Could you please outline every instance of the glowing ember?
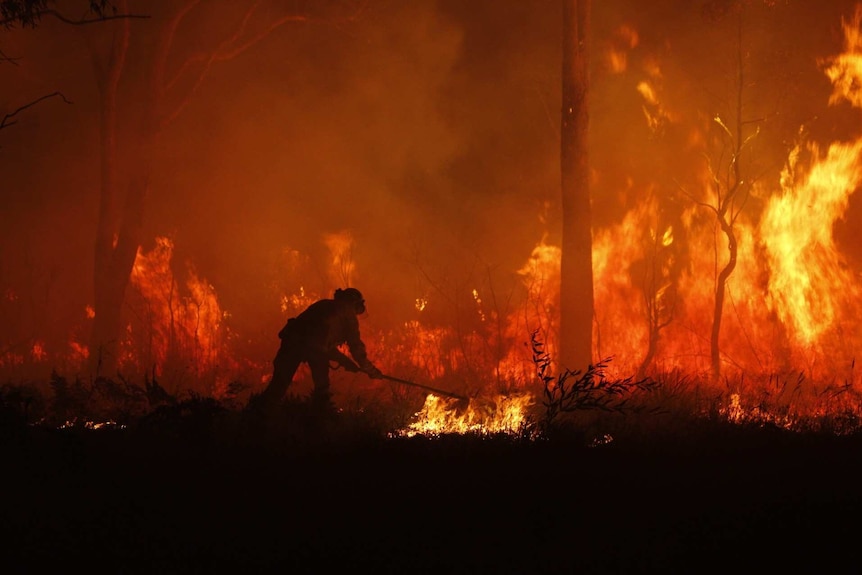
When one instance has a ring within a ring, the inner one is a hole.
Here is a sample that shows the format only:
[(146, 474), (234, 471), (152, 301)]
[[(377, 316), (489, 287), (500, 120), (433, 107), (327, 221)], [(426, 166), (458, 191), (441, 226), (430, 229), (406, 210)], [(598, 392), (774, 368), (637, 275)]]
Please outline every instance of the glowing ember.
[(123, 429), (125, 429), (126, 425), (117, 424), (117, 422), (110, 420), (101, 422), (97, 422), (88, 420), (81, 423), (76, 419), (70, 419), (59, 426), (59, 429), (74, 429), (80, 427), (89, 430)]
[(792, 429), (798, 422), (793, 418), (787, 415), (781, 416), (761, 409), (757, 407), (747, 407), (743, 406), (739, 393), (732, 393), (728, 404), (719, 408), (719, 414), (724, 417), (727, 421), (737, 424), (750, 424), (761, 425), (768, 424), (787, 429)]
[(33, 346), (31, 350), (31, 355), (34, 361), (43, 361), (47, 358), (47, 354), (44, 348), (43, 342), (36, 341)]

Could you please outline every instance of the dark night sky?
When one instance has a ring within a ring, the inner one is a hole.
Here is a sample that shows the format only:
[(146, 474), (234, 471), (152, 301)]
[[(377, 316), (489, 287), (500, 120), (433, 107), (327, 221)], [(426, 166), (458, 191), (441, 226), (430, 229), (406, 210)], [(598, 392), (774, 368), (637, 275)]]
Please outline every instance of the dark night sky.
[[(265, 340), (282, 320), (274, 284), (320, 292), (332, 290), (324, 235), (349, 231), (354, 238), (355, 284), (366, 292), (372, 326), (409, 316), (414, 299), (429, 292), (423, 273), (440, 283), (470, 287), (490, 277), (501, 293), (517, 289), (517, 271), (545, 232), (551, 241), (558, 239), (559, 162), (559, 1), (371, 1), (322, 4), (316, 22), (285, 25), (236, 58), (215, 64), (180, 116), (161, 134), (144, 237), (172, 236), (178, 271), (188, 262), (212, 283), (238, 331)], [(20, 115), (18, 124), (0, 131), (0, 166), (4, 220), (0, 236), (0, 286), (32, 301), (46, 315), (20, 331), (74, 326), (91, 300), (92, 253), (98, 192), (98, 97), (89, 45), (103, 56), (110, 26), (71, 27), (47, 19), (39, 29), (0, 32), (0, 49), (17, 63), (0, 63), (0, 113), (59, 89), (73, 104), (49, 100)], [(727, 66), (733, 54), (732, 19), (714, 15), (721, 2), (615, 0), (594, 2), (592, 128), (597, 224), (617, 222), (632, 200), (627, 190), (686, 174), (686, 153), (673, 145), (686, 140), (685, 128), (727, 104)], [(841, 17), (852, 16), (852, 1), (816, 3), (788, 0), (767, 8), (755, 2), (745, 26), (753, 114), (767, 117), (761, 158), (775, 178), (792, 136), (802, 123), (825, 141), (854, 135), (847, 113), (827, 110), (829, 87), (817, 60), (842, 50)], [(162, 2), (133, 4), (133, 11), (152, 13), (152, 19), (133, 21), (130, 60), (123, 77), (120, 146), (126, 153), (144, 88), (141, 77), (148, 45), (163, 21)], [(173, 67), (188, 53), (211, 46), (230, 32), (243, 3), (215, 1), (193, 11), (180, 32)], [(663, 141), (648, 130), (637, 86), (645, 77), (653, 81), (672, 116)], [(312, 262), (300, 277), (278, 265), (284, 249), (296, 249)], [(606, 62), (611, 47), (628, 54), (627, 70), (613, 74)], [(332, 24), (360, 4), (368, 4), (354, 21)], [(638, 43), (626, 44), (623, 26), (637, 31)], [(280, 13), (275, 1), (267, 13)]]

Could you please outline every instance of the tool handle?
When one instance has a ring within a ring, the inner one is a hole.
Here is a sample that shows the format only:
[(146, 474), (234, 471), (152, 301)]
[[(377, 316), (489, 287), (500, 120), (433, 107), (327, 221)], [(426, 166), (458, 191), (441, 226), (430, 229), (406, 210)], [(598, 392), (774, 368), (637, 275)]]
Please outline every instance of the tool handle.
[(421, 388), (431, 391), (437, 394), (461, 400), (467, 400), (468, 398), (454, 393), (442, 390), (407, 380), (384, 374), (381, 377), (390, 381)]

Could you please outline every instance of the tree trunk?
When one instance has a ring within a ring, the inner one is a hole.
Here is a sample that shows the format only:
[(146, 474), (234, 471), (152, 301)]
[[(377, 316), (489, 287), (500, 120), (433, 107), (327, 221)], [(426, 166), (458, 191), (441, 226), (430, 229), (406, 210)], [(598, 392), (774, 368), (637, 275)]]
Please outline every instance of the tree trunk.
[(711, 381), (716, 384), (721, 376), (720, 339), (723, 310), (727, 283), (737, 264), (738, 252), (738, 244), (734, 229), (735, 216), (733, 203), (743, 184), (740, 162), (740, 158), (744, 142), (742, 117), (743, 110), (744, 68), (742, 37), (743, 14), (741, 8), (738, 13), (737, 66), (736, 116), (735, 133), (730, 135), (733, 142), (732, 179), (724, 198), (719, 198), (716, 213), (719, 225), (728, 242), (728, 261), (717, 276), (710, 344)]
[(117, 208), (118, 183), (117, 178), (117, 159), (116, 122), (118, 102), (118, 88), (128, 46), (130, 32), (128, 22), (117, 23), (107, 66), (102, 69), (94, 52), (93, 59), (100, 95), (100, 195), (94, 254), (94, 306), (95, 316), (91, 334), (89, 364), (90, 373), (95, 376), (110, 376), (116, 371), (119, 354), (119, 339), (122, 332), (121, 310), (129, 274), (121, 271), (125, 266), (117, 258), (119, 215)]
[(722, 268), (718, 276), (716, 286), (710, 344), (711, 376), (713, 382), (717, 382), (721, 374), (720, 349), (720, 341), (721, 325), (727, 281), (736, 267), (738, 251), (738, 246), (733, 227), (724, 214), (719, 214), (719, 221), (720, 226), (728, 241), (728, 248), (729, 256), (727, 264)]
[[(213, 52), (193, 54), (185, 63), (178, 66), (178, 75), (191, 80), (187, 83), (167, 77), (167, 65), (180, 23), (199, 4), (201, 0), (186, 0), (174, 4), (171, 16), (167, 19), (153, 48), (149, 79), (149, 93), (142, 98), (141, 125), (132, 173), (126, 186), (122, 213), (117, 208), (119, 197), (116, 132), (119, 79), (123, 69), (130, 33), (128, 19), (122, 22), (122, 29), (113, 39), (111, 54), (107, 67), (103, 70), (93, 57), (101, 94), (101, 147), (102, 167), (100, 204), (95, 253), (94, 288), (94, 303), (95, 315), (90, 348), (90, 368), (92, 374), (110, 376), (116, 372), (120, 356), (119, 344), (123, 334), (122, 310), (137, 251), (143, 240), (142, 232), (155, 144), (161, 132), (182, 110), (207, 73), (212, 63), (234, 58), (286, 23), (307, 21), (307, 16), (291, 13), (272, 20), (260, 31), (246, 34), (246, 24), (260, 5), (254, 2), (237, 26), (236, 33), (228, 37)], [(174, 99), (166, 98), (166, 93), (175, 83), (187, 87), (175, 90)], [(118, 0), (122, 13), (126, 11), (125, 0)]]
[(592, 362), (592, 337), (594, 310), (593, 296), (592, 237), (588, 150), (589, 118), (588, 102), (589, 88), (589, 41), (590, 0), (563, 0), (562, 108), (561, 137), (562, 247), (561, 266), (559, 359), (561, 367), (572, 370), (585, 370)]

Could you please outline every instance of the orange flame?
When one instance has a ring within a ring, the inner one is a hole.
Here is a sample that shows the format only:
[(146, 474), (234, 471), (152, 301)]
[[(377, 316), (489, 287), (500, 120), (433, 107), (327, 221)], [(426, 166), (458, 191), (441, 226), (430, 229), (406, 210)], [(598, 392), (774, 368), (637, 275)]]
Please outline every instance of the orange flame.
[[(847, 211), (851, 195), (862, 183), (862, 138), (823, 146), (803, 141), (790, 152), (776, 190), (762, 184), (753, 191), (764, 207), (761, 213), (740, 212), (733, 226), (739, 249), (737, 266), (728, 280), (720, 343), (723, 364), (741, 373), (753, 371), (770, 373), (795, 369), (828, 375), (826, 357), (850, 364), (862, 338), (854, 313), (860, 299), (859, 276), (849, 268), (831, 232)], [(608, 376), (630, 376), (649, 359), (652, 371), (677, 370), (693, 375), (707, 371), (717, 272), (727, 261), (727, 238), (703, 204), (714, 204), (718, 193), (713, 177), (704, 166), (694, 194), (673, 219), (664, 214), (662, 200), (671, 194), (654, 183), (629, 181), (620, 196), (635, 198), (619, 222), (594, 230), (593, 247), (596, 358), (613, 357)], [(466, 373), (474, 379), (495, 377), (519, 389), (527, 389), (536, 378), (529, 347), (523, 344), (537, 328), (549, 357), (557, 357), (560, 289), (560, 248), (540, 239), (517, 272), (524, 296), (505, 317), (486, 301), (488, 292), (480, 287), (459, 295), (470, 299), (469, 327), (460, 331), (448, 324), (433, 324), (425, 318), (437, 302), (425, 293), (415, 299), (415, 315), (384, 334), (364, 332), (371, 358), (386, 372), (411, 369), (430, 382)], [(153, 366), (180, 366), (199, 377), (217, 369), (226, 374), (235, 367), (227, 320), (212, 286), (191, 267), (180, 282), (171, 267), (173, 242), (159, 237), (152, 251), (139, 250), (130, 280), (134, 293), (124, 346), (125, 362), (139, 370)], [(529, 401), (519, 397), (495, 400), (491, 412), (472, 403), (466, 410), (430, 394), (409, 433), (491, 431), (522, 423)], [(844, 53), (825, 61), (824, 72), (834, 85), (828, 103), (862, 107), (862, 6), (844, 23)], [(644, 122), (653, 132), (680, 119), (662, 100), (662, 73), (657, 61), (644, 63), (645, 77), (632, 84), (643, 106)], [(356, 274), (351, 233), (344, 231), (323, 237), (331, 255), (327, 279), (335, 286), (349, 285)], [(623, 25), (606, 54), (609, 69), (618, 74), (630, 68), (629, 55), (641, 43), (636, 30)], [(313, 290), (296, 284), (278, 290), (281, 313), (292, 317), (320, 297)], [(3, 366), (51, 360), (47, 343), (33, 338), (20, 348), (3, 353)], [(707, 131), (678, 125), (689, 134), (684, 146), (704, 150)], [(87, 348), (72, 341), (69, 356), (86, 359)], [(295, 251), (285, 250), (283, 257), (296, 268), (303, 258)], [(3, 292), (4, 301), (15, 302), (19, 297), (10, 287)], [(741, 416), (738, 403), (728, 412)]]
[(815, 162), (808, 172), (797, 175), (800, 154), (795, 150), (782, 177), (782, 193), (772, 197), (767, 206), (759, 229), (766, 249), (770, 271), (769, 290), (769, 303), (798, 345), (807, 346), (815, 344), (834, 327), (839, 319), (852, 316), (852, 302), (858, 301), (859, 289), (851, 273), (843, 263), (832, 236), (833, 223), (843, 215), (847, 207), (849, 197), (862, 181), (862, 168), (859, 164), (862, 140), (847, 144), (832, 144), (823, 158), (814, 144), (808, 145)]
[(499, 396), (487, 401), (471, 400), (465, 409), (459, 411), (458, 400), (445, 399), (430, 393), (426, 398), (424, 405), (416, 415), (414, 421), (397, 434), (409, 437), (417, 435), (434, 436), (446, 434), (518, 434), (527, 422), (529, 411), (534, 403), (534, 398), (526, 393), (508, 396)]
[(327, 234), (324, 240), (331, 253), (332, 258), (330, 267), (332, 278), (334, 285), (347, 287), (351, 285), (355, 269), (355, 264), (352, 256), (352, 252), (354, 241), (352, 235), (348, 231), (343, 231), (339, 233)]
[(829, 101), (830, 104), (835, 104), (842, 100), (846, 100), (856, 107), (862, 107), (862, 85), (860, 81), (862, 77), (862, 5), (857, 5), (854, 15), (850, 21), (842, 20), (842, 24), (844, 35), (844, 53), (832, 58), (829, 64), (824, 70), (833, 85), (833, 91)]
[[(127, 327), (127, 340), (124, 346), (124, 362), (139, 369), (154, 365), (162, 369), (168, 366), (182, 369), (198, 377), (217, 369), (225, 373), (236, 364), (228, 348), (229, 331), (225, 323), (228, 316), (220, 307), (214, 288), (189, 265), (187, 277), (181, 289), (172, 270), (173, 243), (169, 238), (159, 237), (153, 250), (146, 252), (139, 249), (131, 274), (131, 285), (140, 297), (137, 312), (145, 321), (130, 321)], [(226, 374), (217, 380), (214, 386), (216, 394), (225, 383)]]

